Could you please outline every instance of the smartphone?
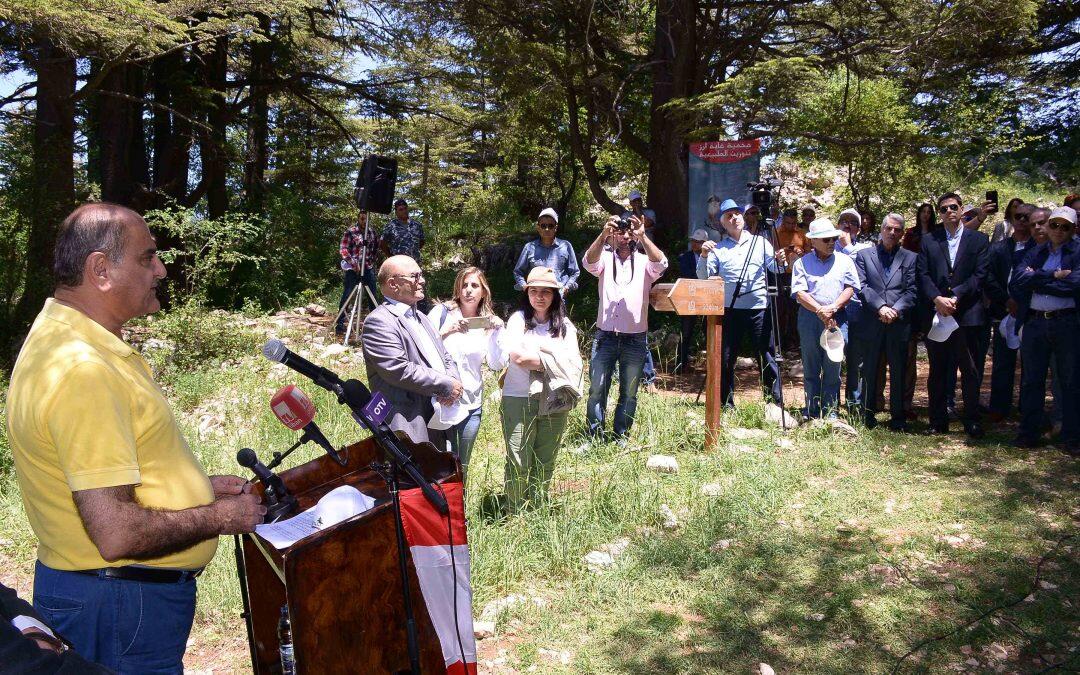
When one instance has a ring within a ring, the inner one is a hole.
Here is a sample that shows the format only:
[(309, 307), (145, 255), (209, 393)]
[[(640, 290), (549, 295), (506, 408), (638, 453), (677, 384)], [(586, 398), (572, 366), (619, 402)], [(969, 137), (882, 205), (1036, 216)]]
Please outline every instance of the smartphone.
[(469, 330), (484, 329), (492, 328), (491, 316), (480, 316), (478, 317), (470, 317), (465, 319), (468, 325)]
[(990, 190), (986, 192), (986, 201), (993, 202), (993, 207), (989, 211), (989, 213), (996, 213), (998, 210), (998, 190)]

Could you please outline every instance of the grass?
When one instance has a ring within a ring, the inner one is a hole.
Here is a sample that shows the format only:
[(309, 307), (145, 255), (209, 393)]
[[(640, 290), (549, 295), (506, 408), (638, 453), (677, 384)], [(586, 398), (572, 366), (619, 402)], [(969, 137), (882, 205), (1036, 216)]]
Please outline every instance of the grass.
[[(955, 631), (915, 652), (902, 663), (898, 672), (996, 671), (1031, 672), (1080, 668), (1080, 566), (1074, 534), (1080, 512), (1078, 463), (1052, 450), (1018, 452), (1001, 434), (969, 447), (956, 434), (944, 440), (860, 429), (854, 438), (812, 428), (796, 431), (793, 449), (780, 449), (773, 431), (751, 439), (726, 438), (717, 451), (704, 451), (703, 407), (686, 398), (642, 394), (633, 443), (625, 449), (608, 443), (573, 452), (584, 439), (583, 405), (572, 415), (554, 478), (551, 503), (509, 518), (499, 518), (488, 506), (501, 491), (504, 452), (496, 405), (488, 404), (471, 466), (467, 503), (476, 615), (489, 602), (516, 593), (535, 600), (509, 608), (500, 615), (496, 635), (479, 643), (481, 670), (583, 673), (745, 673), (760, 661), (790, 673), (889, 673), (910, 649), (929, 638)], [(295, 437), (272, 417), (266, 401), (278, 387), (299, 378), (255, 355), (261, 340), (251, 334), (245, 352), (196, 371), (165, 371), (162, 378), (188, 440), (210, 473), (236, 472), (235, 450), (252, 446), (265, 458)], [(223, 539), (217, 556), (200, 581), (198, 615), (188, 666), (247, 669), (231, 539)], [(0, 563), (25, 579), (31, 574), (35, 542), (24, 517), (5, 439), (0, 436)], [(304, 385), (319, 409), (318, 423), (335, 443), (360, 437), (357, 427), (325, 393)], [(625, 537), (630, 544), (608, 571), (590, 572), (583, 559), (588, 552)], [(762, 406), (748, 402), (726, 418), (726, 427), (764, 428)], [(673, 454), (681, 465), (678, 474), (658, 474), (644, 468), (649, 454)], [(362, 359), (354, 353), (331, 365), (341, 374), (363, 377)], [(1030, 596), (1039, 560), (1042, 585), (1030, 598), (956, 630), (996, 606)], [(306, 335), (285, 331), (296, 348), (310, 349), (313, 361), (324, 362)], [(677, 528), (663, 528), (662, 504), (677, 515)], [(287, 465), (310, 460), (316, 450), (300, 450)], [(719, 496), (703, 496), (705, 483), (722, 486)], [(1005, 648), (1005, 659), (991, 659), (990, 646)]]

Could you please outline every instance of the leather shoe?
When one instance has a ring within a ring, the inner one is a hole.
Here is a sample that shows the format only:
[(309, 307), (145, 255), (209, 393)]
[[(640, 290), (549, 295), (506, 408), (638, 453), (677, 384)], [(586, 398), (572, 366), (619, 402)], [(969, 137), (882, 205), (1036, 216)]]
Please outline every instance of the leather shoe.
[(980, 423), (975, 422), (965, 425), (965, 430), (969, 437), (973, 439), (978, 439), (985, 436), (985, 432)]
[(888, 427), (891, 431), (901, 433), (907, 433), (909, 430), (909, 428), (905, 421), (889, 421)]
[(1041, 438), (1036, 438), (1028, 436), (1017, 436), (1013, 441), (1014, 447), (1025, 449), (1033, 449), (1041, 446), (1043, 442)]
[(949, 428), (947, 424), (943, 425), (931, 425), (929, 430), (931, 434), (946, 434), (949, 432)]

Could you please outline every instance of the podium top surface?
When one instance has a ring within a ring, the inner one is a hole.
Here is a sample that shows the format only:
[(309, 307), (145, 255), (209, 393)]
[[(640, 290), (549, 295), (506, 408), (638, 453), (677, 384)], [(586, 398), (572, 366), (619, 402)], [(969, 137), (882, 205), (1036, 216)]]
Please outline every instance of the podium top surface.
[(650, 291), (650, 303), (653, 309), (659, 311), (674, 311), (680, 315), (701, 316), (719, 316), (724, 314), (724, 281), (720, 280), (679, 279), (673, 284), (655, 284)]

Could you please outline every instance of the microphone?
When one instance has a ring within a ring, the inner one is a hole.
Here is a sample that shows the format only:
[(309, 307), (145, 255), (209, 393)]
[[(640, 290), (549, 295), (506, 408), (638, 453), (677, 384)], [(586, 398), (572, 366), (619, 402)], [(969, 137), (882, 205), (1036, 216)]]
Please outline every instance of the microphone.
[(443, 515), (449, 515), (449, 508), (445, 497), (432, 487), (412, 460), (411, 455), (402, 449), (398, 437), (385, 423), (385, 418), (393, 411), (386, 400), (380, 393), (373, 394), (361, 381), (350, 379), (343, 383), (340, 397), (353, 413), (353, 418), (371, 431), (379, 444), (397, 463), (422, 491), (428, 501)]
[(330, 370), (314, 364), (286, 348), (284, 344), (278, 339), (271, 339), (266, 342), (263, 348), (263, 355), (269, 360), (283, 364), (311, 380), (317, 385), (336, 394), (335, 385), (339, 387), (343, 384), (341, 379)]
[(281, 478), (271, 471), (260, 462), (254, 450), (247, 448), (243, 448), (238, 452), (236, 457), (238, 464), (251, 470), (265, 487), (263, 495), (267, 509), (265, 523), (272, 523), (294, 512), (297, 507), (297, 500), (290, 494)]
[(322, 447), (332, 459), (340, 465), (345, 466), (348, 460), (343, 459), (318, 426), (313, 420), (317, 411), (313, 402), (304, 392), (294, 385), (287, 385), (279, 390), (271, 399), (270, 406), (276, 417), (287, 427), (295, 431), (302, 429), (304, 433), (300, 438), (301, 443), (312, 441)]

